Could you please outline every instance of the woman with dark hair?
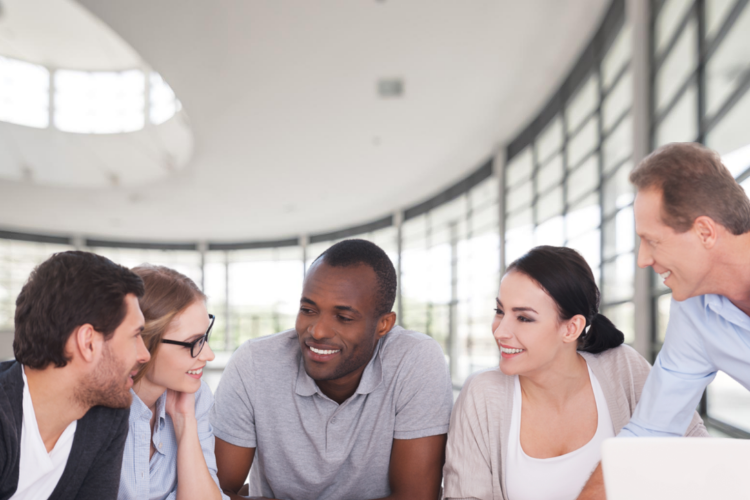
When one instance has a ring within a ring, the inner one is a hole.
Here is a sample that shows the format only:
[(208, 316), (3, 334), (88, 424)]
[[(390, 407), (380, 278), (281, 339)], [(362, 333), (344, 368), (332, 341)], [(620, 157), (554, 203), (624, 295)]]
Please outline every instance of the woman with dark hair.
[(206, 297), (191, 279), (172, 269), (162, 266), (142, 265), (131, 270), (143, 280), (145, 292), (139, 303), (145, 320), (142, 336), (152, 358), (140, 367), (134, 377), (128, 434), (123, 457), (118, 500), (152, 500), (227, 499), (219, 487), (214, 449), (213, 429), (209, 421), (209, 411), (213, 405), (211, 390), (201, 378), (205, 365), (215, 357), (207, 341), (214, 319), (206, 310)]
[[(624, 336), (607, 318), (598, 312), (600, 296), (591, 270), (580, 254), (569, 248), (543, 246), (535, 248), (511, 264), (501, 282), (492, 330), (501, 354), (499, 367), (474, 374), (466, 382), (454, 407), (449, 431), (444, 472), (444, 499), (571, 500), (576, 498), (601, 458), (601, 444), (604, 439), (615, 436), (631, 417), (650, 369), (648, 362), (624, 342)], [(696, 412), (685, 436), (707, 436), (707, 431)]]

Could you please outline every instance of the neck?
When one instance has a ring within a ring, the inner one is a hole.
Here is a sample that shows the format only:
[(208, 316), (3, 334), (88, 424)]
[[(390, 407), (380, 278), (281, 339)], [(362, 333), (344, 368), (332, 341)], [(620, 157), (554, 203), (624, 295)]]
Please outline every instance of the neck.
[(155, 411), (156, 402), (161, 395), (166, 391), (166, 387), (157, 385), (148, 380), (146, 376), (144, 376), (133, 386), (133, 390), (147, 407), (154, 413)]
[(736, 306), (746, 314), (750, 316), (750, 266), (746, 258), (750, 252), (750, 232), (738, 236), (730, 235), (726, 238), (725, 249), (716, 257), (716, 263), (712, 268), (710, 277), (712, 285), (707, 293), (714, 293), (725, 296)]
[(355, 393), (359, 385), (364, 370), (367, 365), (364, 365), (355, 371), (343, 377), (333, 380), (315, 381), (318, 386), (325, 395), (340, 405)]
[(572, 395), (576, 394), (590, 383), (588, 373), (587, 364), (581, 355), (574, 351), (570, 353), (561, 353), (547, 366), (525, 374), (519, 374), (519, 379), (524, 396), (533, 401), (543, 401), (547, 404), (551, 404), (557, 407), (562, 407), (572, 399)]
[(79, 401), (75, 396), (75, 390), (80, 382), (70, 366), (58, 368), (52, 366), (39, 370), (24, 367), (36, 419), (40, 434), (48, 452), (52, 450), (63, 431), (74, 421), (78, 420), (86, 414), (90, 408)]

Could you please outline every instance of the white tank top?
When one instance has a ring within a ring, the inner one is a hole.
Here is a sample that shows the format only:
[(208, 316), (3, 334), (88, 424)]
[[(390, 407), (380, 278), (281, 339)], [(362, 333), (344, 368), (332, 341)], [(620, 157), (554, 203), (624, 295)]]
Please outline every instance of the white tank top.
[(588, 369), (598, 414), (598, 421), (596, 433), (590, 441), (582, 447), (562, 456), (544, 459), (533, 458), (526, 455), (520, 444), (520, 433), (522, 396), (519, 378), (515, 377), (514, 397), (506, 461), (505, 459), (507, 495), (510, 500), (575, 500), (601, 458), (601, 447), (604, 440), (615, 436), (613, 425), (603, 392), (594, 374)]

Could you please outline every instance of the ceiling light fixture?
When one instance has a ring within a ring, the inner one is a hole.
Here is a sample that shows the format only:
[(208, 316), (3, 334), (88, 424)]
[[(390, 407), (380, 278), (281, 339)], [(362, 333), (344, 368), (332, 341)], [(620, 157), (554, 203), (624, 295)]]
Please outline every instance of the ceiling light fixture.
[(382, 98), (395, 98), (402, 97), (404, 92), (404, 81), (400, 78), (383, 78), (377, 81), (377, 87), (378, 95)]

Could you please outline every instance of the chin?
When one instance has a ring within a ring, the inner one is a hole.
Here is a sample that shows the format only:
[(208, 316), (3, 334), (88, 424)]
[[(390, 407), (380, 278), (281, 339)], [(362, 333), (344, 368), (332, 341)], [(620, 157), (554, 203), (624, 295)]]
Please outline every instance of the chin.
[(516, 370), (506, 362), (502, 359), (501, 358), (499, 365), (500, 371), (506, 375), (517, 375), (518, 371)]

